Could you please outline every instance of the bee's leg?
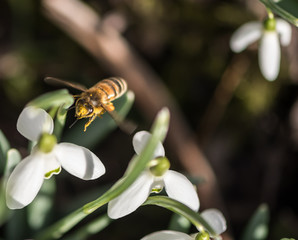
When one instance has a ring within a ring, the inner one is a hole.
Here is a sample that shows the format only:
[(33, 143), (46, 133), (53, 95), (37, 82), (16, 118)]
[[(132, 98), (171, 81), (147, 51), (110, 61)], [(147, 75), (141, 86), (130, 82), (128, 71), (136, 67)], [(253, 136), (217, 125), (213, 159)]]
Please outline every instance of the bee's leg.
[(115, 107), (114, 107), (113, 103), (109, 102), (111, 103), (104, 104), (103, 108), (107, 111), (109, 112), (114, 111)]
[(95, 113), (93, 116), (92, 114), (92, 118), (91, 116), (88, 121), (85, 125), (84, 128), (84, 132), (85, 132), (87, 128), (95, 119), (97, 115)]

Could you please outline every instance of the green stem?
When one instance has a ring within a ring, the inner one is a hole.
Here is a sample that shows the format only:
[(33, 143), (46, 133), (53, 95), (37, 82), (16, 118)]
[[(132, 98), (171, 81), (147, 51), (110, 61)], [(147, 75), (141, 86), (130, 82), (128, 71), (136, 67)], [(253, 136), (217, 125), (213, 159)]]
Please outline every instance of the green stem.
[(270, 19), (274, 19), (274, 15), (271, 9), (267, 7), (266, 9), (268, 14), (268, 18)]
[(195, 212), (191, 209), (183, 204), (175, 200), (165, 196), (156, 196), (152, 197), (149, 197), (143, 205), (156, 205), (165, 208), (174, 212), (182, 216), (183, 216), (191, 222), (200, 232), (204, 232), (206, 230), (213, 236), (217, 236), (216, 232), (215, 232), (209, 224), (201, 217), (199, 213)]
[(158, 143), (163, 141), (166, 135), (168, 129), (169, 121), (169, 113), (167, 109), (163, 109), (158, 114), (154, 123), (151, 131), (152, 135), (146, 146), (140, 155), (135, 156), (132, 160), (123, 178), (116, 182), (111, 189), (110, 189), (99, 198), (85, 205), (79, 209), (65, 217), (39, 234), (37, 236), (35, 239), (52, 239), (59, 238), (84, 218), (91, 213), (111, 200), (119, 195), (129, 187), (146, 167), (148, 162), (152, 159), (154, 150), (155, 150)]
[(275, 13), (281, 17), (295, 25), (297, 28), (298, 24), (298, 20), (297, 16), (294, 16), (293, 14), (286, 10), (277, 3), (279, 2), (275, 2), (271, 0), (260, 0), (265, 6), (266, 7), (270, 9), (270, 11), (274, 12)]

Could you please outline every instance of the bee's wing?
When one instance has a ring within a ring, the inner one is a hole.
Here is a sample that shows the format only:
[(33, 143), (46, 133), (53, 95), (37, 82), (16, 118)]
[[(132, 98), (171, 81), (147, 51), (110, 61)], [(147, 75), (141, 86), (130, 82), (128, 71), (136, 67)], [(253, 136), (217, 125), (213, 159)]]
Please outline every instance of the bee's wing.
[(55, 85), (61, 85), (70, 87), (84, 92), (85, 91), (88, 89), (84, 86), (80, 84), (71, 82), (69, 81), (64, 80), (52, 77), (47, 77), (43, 80), (47, 83)]
[(130, 121), (125, 120), (119, 115), (118, 115), (116, 111), (108, 111), (102, 104), (102, 106), (105, 110), (113, 119), (122, 131), (127, 132), (125, 133), (132, 134), (134, 132), (137, 127), (138, 126), (134, 123)]

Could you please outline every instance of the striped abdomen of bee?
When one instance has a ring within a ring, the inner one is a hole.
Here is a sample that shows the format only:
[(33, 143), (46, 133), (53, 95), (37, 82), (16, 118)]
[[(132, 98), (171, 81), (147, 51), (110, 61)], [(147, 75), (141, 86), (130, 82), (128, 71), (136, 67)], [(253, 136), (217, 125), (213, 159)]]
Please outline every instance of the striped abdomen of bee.
[(105, 99), (108, 101), (113, 101), (113, 100), (118, 98), (124, 94), (127, 90), (127, 85), (126, 81), (122, 78), (118, 77), (113, 77), (111, 78), (103, 79), (92, 87), (91, 89), (93, 88), (97, 88), (104, 92), (105, 96), (105, 98), (103, 95), (103, 99)]

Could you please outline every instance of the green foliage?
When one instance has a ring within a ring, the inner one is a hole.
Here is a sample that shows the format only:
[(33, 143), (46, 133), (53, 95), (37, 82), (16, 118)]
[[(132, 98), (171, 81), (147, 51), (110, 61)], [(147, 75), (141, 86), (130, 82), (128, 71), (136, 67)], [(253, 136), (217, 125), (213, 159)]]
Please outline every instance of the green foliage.
[(2, 131), (0, 129), (0, 172), (2, 172), (4, 168), (6, 160), (6, 155), (9, 149), (10, 149), (10, 145), (8, 141)]
[(271, 0), (260, 0), (263, 4), (277, 14), (286, 20), (290, 22), (296, 26), (298, 26), (298, 2), (295, 0), (281, 0), (277, 1)]
[(261, 204), (254, 214), (247, 225), (241, 240), (261, 240), (266, 239), (269, 231), (268, 229), (269, 215), (269, 210), (267, 205), (265, 204)]
[(38, 194), (32, 203), (27, 207), (28, 221), (29, 226), (34, 230), (40, 230), (43, 226), (44, 228), (45, 224), (49, 222), (49, 218), (52, 217), (53, 205), (54, 195), (56, 191), (55, 179), (54, 178), (50, 178), (44, 182)]
[(178, 214), (174, 213), (171, 218), (168, 229), (171, 230), (182, 232), (183, 232), (187, 233), (189, 230), (191, 226), (191, 222), (186, 218)]
[(64, 238), (64, 240), (78, 240), (87, 239), (87, 237), (91, 236), (101, 231), (105, 228), (110, 224), (112, 220), (106, 215), (104, 215), (97, 218), (79, 229), (73, 233)]
[(166, 208), (184, 217), (190, 221), (197, 229), (203, 229), (207, 231), (213, 236), (217, 236), (216, 232), (210, 226), (200, 215), (199, 213), (195, 212), (191, 209), (183, 204), (175, 200), (165, 196), (156, 196), (152, 197), (149, 197), (144, 204), (145, 205), (155, 205)]
[(7, 208), (6, 203), (5, 195), (6, 187), (6, 183), (9, 176), (15, 166), (20, 162), (21, 158), (21, 156), (17, 149), (11, 149), (9, 151), (8, 149), (5, 159), (5, 166), (3, 178), (0, 181), (0, 226), (8, 220), (11, 214), (11, 211)]

